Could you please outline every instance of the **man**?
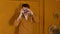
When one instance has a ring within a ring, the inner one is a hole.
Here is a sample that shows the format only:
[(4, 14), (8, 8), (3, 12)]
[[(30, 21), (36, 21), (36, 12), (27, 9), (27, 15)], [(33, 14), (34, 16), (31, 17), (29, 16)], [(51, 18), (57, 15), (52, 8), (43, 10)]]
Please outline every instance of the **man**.
[(20, 13), (17, 19), (17, 22), (19, 22), (14, 24), (16, 25), (17, 27), (19, 23), (21, 23), (22, 16), (23, 18), (24, 16), (25, 20), (28, 20), (28, 16), (31, 16), (31, 18), (32, 16), (31, 21), (35, 22), (33, 16), (33, 13), (31, 9), (30, 11), (30, 6), (27, 4), (23, 4), (22, 6), (22, 10), (21, 8)]

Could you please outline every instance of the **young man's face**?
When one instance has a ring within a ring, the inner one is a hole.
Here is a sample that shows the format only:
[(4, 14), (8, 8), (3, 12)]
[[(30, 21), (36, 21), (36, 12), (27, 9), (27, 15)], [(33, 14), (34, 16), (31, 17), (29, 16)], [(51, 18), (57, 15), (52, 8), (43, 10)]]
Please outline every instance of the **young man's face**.
[(29, 9), (26, 7), (21, 8), (24, 10)]

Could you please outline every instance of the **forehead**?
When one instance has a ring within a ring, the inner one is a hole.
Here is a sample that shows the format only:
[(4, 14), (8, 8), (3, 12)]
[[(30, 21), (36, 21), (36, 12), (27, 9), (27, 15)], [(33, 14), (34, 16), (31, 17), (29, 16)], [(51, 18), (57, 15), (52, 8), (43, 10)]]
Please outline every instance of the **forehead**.
[(24, 8), (29, 8), (27, 7), (21, 7)]

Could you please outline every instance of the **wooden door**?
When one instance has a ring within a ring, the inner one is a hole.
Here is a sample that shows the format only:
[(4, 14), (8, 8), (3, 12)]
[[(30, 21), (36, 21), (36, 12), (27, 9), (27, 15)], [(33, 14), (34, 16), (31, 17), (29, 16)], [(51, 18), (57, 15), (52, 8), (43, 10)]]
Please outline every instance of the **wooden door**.
[(58, 7), (60, 6), (58, 5), (59, 3), (58, 4), (56, 0), (45, 0), (44, 3), (45, 1), (44, 6), (45, 4), (44, 9), (45, 7), (44, 12), (45, 12), (44, 19), (44, 34), (50, 34), (49, 31), (49, 27), (52, 25), (56, 25), (58, 28), (59, 22), (59, 17), (58, 19), (56, 18), (55, 18), (54, 14), (55, 12), (59, 12), (60, 9)]

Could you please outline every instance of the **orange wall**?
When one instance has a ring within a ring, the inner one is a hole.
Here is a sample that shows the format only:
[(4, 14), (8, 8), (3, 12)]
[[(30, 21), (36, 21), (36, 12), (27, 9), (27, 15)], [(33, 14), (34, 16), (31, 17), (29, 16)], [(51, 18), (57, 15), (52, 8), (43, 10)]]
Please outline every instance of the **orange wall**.
[(20, 2), (15, 2), (9, 1), (5, 0), (7, 1), (1, 0), (0, 1), (0, 34), (13, 34), (14, 32), (14, 27), (9, 25), (9, 21), (11, 17), (14, 13), (15, 10), (19, 3)]

